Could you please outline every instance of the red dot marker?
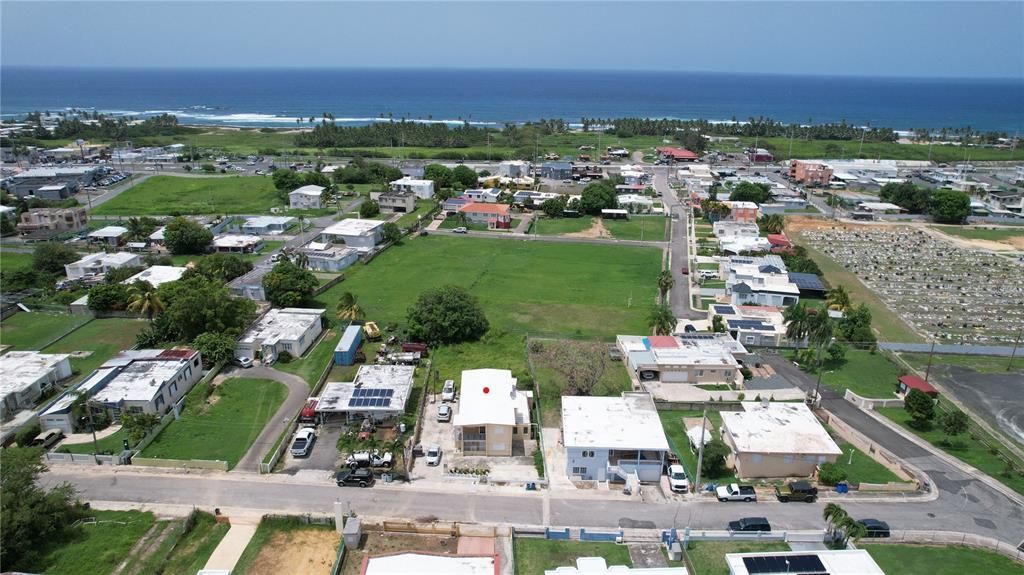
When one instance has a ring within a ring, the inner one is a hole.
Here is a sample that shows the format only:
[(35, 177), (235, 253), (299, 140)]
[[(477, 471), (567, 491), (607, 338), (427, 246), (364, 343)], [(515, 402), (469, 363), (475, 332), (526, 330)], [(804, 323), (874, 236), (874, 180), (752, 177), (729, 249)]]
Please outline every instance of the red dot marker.
[(484, 386), (483, 391), (484, 394), (488, 394), (490, 390), (489, 391), (489, 387), (485, 387)]

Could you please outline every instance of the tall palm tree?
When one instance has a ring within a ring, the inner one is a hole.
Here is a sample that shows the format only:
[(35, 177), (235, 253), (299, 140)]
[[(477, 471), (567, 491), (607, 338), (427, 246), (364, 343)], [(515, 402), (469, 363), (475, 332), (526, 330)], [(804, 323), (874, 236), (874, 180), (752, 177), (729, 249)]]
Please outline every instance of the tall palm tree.
[(786, 322), (786, 337), (795, 345), (801, 342), (807, 337), (808, 327), (808, 316), (806, 307), (804, 303), (799, 303), (788, 308), (783, 312), (783, 317)]
[(309, 265), (309, 258), (307, 254), (303, 252), (299, 252), (294, 258), (294, 262), (297, 267), (301, 269), (307, 269)]
[(131, 241), (146, 239), (146, 234), (144, 234), (144, 225), (139, 217), (132, 217), (127, 220), (125, 226), (128, 230), (127, 235), (127, 239)]
[(668, 305), (662, 304), (653, 308), (648, 319), (649, 326), (655, 335), (671, 335), (675, 329), (677, 321)]
[(825, 310), (814, 310), (814, 313), (808, 313), (807, 335), (809, 343), (819, 348), (819, 350), (830, 342), (834, 334), (834, 324), (828, 314)]
[(127, 308), (128, 311), (143, 313), (151, 323), (154, 317), (164, 311), (164, 307), (155, 288), (151, 286), (139, 287), (141, 286), (133, 286), (132, 291)]
[(766, 232), (772, 234), (777, 234), (782, 232), (784, 227), (784, 220), (781, 214), (771, 214), (763, 218), (763, 226)]
[(823, 519), (826, 521), (829, 533), (834, 535), (837, 527), (842, 521), (848, 518), (848, 515), (844, 509), (839, 505), (835, 503), (828, 503), (823, 510)]
[(674, 287), (674, 280), (670, 270), (664, 270), (659, 273), (657, 280), (658, 286), (662, 301), (664, 301), (668, 292)]
[(354, 321), (360, 319), (366, 315), (358, 303), (355, 295), (350, 292), (344, 292), (338, 301), (337, 310), (337, 318), (350, 321)]
[(867, 535), (867, 529), (863, 524), (844, 513), (844, 517), (835, 526), (838, 531), (842, 533), (842, 548), (846, 548), (851, 538), (855, 541)]
[(845, 311), (851, 304), (851, 300), (848, 292), (844, 285), (839, 285), (828, 291), (826, 302), (830, 310), (834, 310)]

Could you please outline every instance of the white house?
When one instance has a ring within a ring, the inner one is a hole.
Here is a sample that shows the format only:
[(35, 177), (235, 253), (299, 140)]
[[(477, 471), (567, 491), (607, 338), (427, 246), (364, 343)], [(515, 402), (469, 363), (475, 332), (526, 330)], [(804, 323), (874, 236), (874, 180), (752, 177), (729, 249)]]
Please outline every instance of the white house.
[(322, 319), (325, 309), (290, 308), (273, 308), (259, 318), (242, 336), (236, 345), (235, 358), (261, 359), (264, 364), (269, 364), (275, 361), (281, 352), (287, 351), (295, 358), (302, 356), (314, 343), (322, 331)]
[(717, 221), (713, 223), (713, 232), (716, 238), (722, 239), (739, 237), (754, 238), (758, 237), (760, 232), (758, 224), (750, 222), (737, 222), (726, 220), (721, 221)]
[(477, 189), (466, 189), (461, 196), (465, 197), (474, 202), (489, 203), (495, 203), (497, 202), (501, 192), (498, 188), (481, 188)]
[(305, 255), (308, 262), (308, 269), (327, 272), (338, 272), (350, 266), (357, 261), (360, 254), (358, 250), (342, 245), (337, 245), (319, 242), (311, 242), (298, 249), (296, 253)]
[(352, 218), (348, 218), (335, 223), (323, 230), (320, 237), (320, 242), (329, 243), (343, 244), (360, 251), (369, 251), (382, 240), (384, 221)]
[(127, 228), (120, 226), (107, 226), (88, 233), (88, 239), (92, 242), (103, 243), (115, 247), (121, 245), (125, 236), (128, 232)]
[(229, 282), (228, 286), (230, 291), (233, 295), (250, 299), (256, 301), (262, 301), (267, 300), (262, 283), (263, 278), (272, 270), (273, 265), (256, 265), (254, 268), (245, 274), (236, 278)]
[[(423, 575), (493, 575), (501, 572), (500, 555), (447, 555), (417, 552), (402, 552), (399, 553), (368, 557), (361, 575), (404, 575), (413, 572)], [(417, 565), (413, 570), (410, 565)]]
[(692, 336), (684, 334), (672, 336), (639, 336), (617, 335), (616, 344), (625, 358), (628, 369), (642, 382), (659, 382), (665, 384), (719, 384), (738, 385), (742, 380), (741, 367), (735, 356), (745, 356), (747, 351), (741, 344), (725, 334), (696, 334)]
[(519, 160), (514, 160), (512, 161), (502, 161), (498, 167), (498, 175), (503, 177), (512, 178), (522, 178), (530, 176), (531, 166), (530, 162)]
[(255, 235), (250, 235), (229, 234), (215, 236), (212, 243), (213, 251), (224, 253), (252, 253), (260, 250), (263, 244), (261, 236)]
[(622, 194), (617, 197), (618, 206), (634, 213), (646, 213), (651, 211), (654, 202), (651, 197), (638, 194)]
[(319, 209), (323, 207), (322, 197), (325, 187), (314, 185), (305, 185), (289, 193), (289, 204), (291, 209)]
[(106, 362), (73, 389), (66, 392), (38, 416), (42, 429), (59, 428), (65, 433), (73, 432), (72, 407), (79, 393), (84, 393), (95, 402), (104, 405), (111, 416), (116, 419), (124, 412), (163, 414), (187, 393), (202, 376), (201, 353), (191, 349), (149, 349), (124, 351)]
[(767, 306), (737, 306), (722, 304), (711, 304), (708, 310), (708, 320), (713, 322), (715, 315), (720, 316), (727, 333), (734, 339), (747, 346), (776, 347), (787, 345), (788, 341), (785, 336), (786, 332), (786, 323), (779, 308)]
[(681, 566), (677, 567), (630, 567), (623, 565), (608, 565), (606, 559), (602, 557), (577, 557), (574, 566), (560, 566), (553, 569), (545, 570), (544, 575), (676, 575), (687, 575), (687, 569)]
[(570, 478), (601, 481), (611, 480), (651, 482), (659, 482), (669, 447), (652, 396), (644, 393), (624, 393), (619, 397), (592, 397), (570, 396), (562, 397), (562, 415), (563, 441), (566, 451), (566, 473)]
[(58, 382), (71, 376), (70, 354), (43, 354), (33, 351), (10, 351), (0, 357), (0, 418), (5, 419), (10, 415), (20, 410), (32, 408), (44, 392)]
[(77, 261), (65, 265), (65, 269), (68, 279), (77, 279), (87, 276), (104, 275), (108, 270), (141, 265), (141, 257), (137, 254), (125, 252), (116, 252), (114, 253), (96, 253), (90, 254)]
[(726, 553), (725, 559), (730, 575), (760, 575), (794, 573), (826, 573), (830, 575), (885, 575), (884, 571), (879, 567), (867, 550), (861, 549), (778, 551), (745, 553)]
[(786, 271), (770, 264), (741, 264), (731, 266), (726, 281), (726, 295), (731, 296), (731, 304), (736, 305), (751, 305), (785, 307), (795, 305), (799, 302), (800, 294), (799, 287), (791, 281)]
[(804, 402), (742, 402), (743, 412), (721, 412), (721, 433), (723, 441), (733, 450), (736, 476), (744, 478), (771, 477), (806, 477), (812, 475), (818, 466), (827, 462), (835, 462), (843, 452)]
[(530, 403), (533, 392), (517, 390), (517, 382), (510, 370), (496, 369), (477, 369), (462, 371), (459, 410), (452, 420), (456, 446), (464, 455), (513, 456), (514, 443), (522, 446), (522, 442), (530, 437)]
[(286, 230), (295, 220), (295, 218), (286, 216), (259, 216), (248, 218), (243, 224), (241, 230), (243, 234), (252, 235), (274, 235), (279, 234)]
[(415, 370), (415, 366), (397, 365), (368, 365), (360, 365), (353, 382), (328, 382), (320, 395), (316, 411), (321, 420), (325, 421), (339, 416), (348, 421), (360, 421), (367, 418), (378, 422), (386, 421), (404, 414), (406, 402), (412, 389)]
[(414, 179), (408, 176), (403, 177), (403, 178), (390, 182), (390, 190), (395, 192), (412, 191), (419, 199), (431, 199), (434, 194), (434, 182), (431, 180)]
[(122, 283), (130, 285), (137, 281), (146, 281), (155, 288), (163, 284), (179, 280), (187, 270), (187, 267), (169, 266), (152, 266), (128, 278)]

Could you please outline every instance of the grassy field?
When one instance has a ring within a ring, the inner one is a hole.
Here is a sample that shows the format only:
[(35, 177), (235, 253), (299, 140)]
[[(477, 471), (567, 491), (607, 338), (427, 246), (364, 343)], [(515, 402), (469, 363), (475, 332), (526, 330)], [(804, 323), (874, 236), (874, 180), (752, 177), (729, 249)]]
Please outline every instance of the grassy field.
[(149, 325), (145, 320), (122, 318), (107, 318), (105, 319), (95, 319), (83, 325), (56, 343), (47, 347), (43, 351), (49, 353), (68, 353), (78, 351), (88, 351), (92, 353), (87, 357), (71, 359), (72, 369), (77, 373), (76, 381), (83, 379), (108, 360), (119, 352), (130, 348), (136, 344), (136, 335)]
[[(202, 569), (230, 527), (229, 523), (216, 523), (215, 517), (209, 513), (201, 512), (197, 514), (194, 527), (191, 531), (178, 537), (172, 551), (160, 565), (163, 575), (192, 575)], [(176, 526), (179, 533), (182, 527)]]
[(1014, 228), (987, 228), (971, 227), (949, 226), (933, 226), (943, 233), (969, 239), (985, 240), (998, 242), (1007, 240), (1013, 238), (1020, 238), (1024, 237), (1024, 227)]
[(204, 401), (205, 384), (197, 386), (189, 395), (181, 419), (170, 424), (142, 453), (142, 457), (182, 459), (219, 460), (228, 461), (229, 468), (235, 466), (285, 399), (287, 391), (284, 385), (271, 380), (242, 378), (231, 378), (215, 387), (209, 399)]
[[(686, 470), (692, 481), (696, 480), (697, 461), (698, 457), (690, 448), (690, 444), (683, 427), (682, 418), (701, 418), (702, 411), (663, 410), (658, 412), (663, 428), (672, 448)], [(717, 432), (721, 427), (721, 416), (719, 412), (708, 410), (708, 420), (711, 425), (706, 432), (717, 438)], [(735, 474), (729, 469), (724, 474), (710, 477), (706, 476), (701, 476), (701, 482), (727, 483), (736, 480)]]
[(128, 511), (92, 511), (89, 516), (97, 518), (98, 524), (81, 526), (79, 536), (47, 554), (44, 560), (46, 566), (45, 573), (56, 575), (94, 575), (98, 573), (110, 573), (128, 556), (129, 552), (136, 543), (156, 523), (152, 512)]
[[(594, 354), (602, 354), (607, 356), (607, 343), (578, 342), (573, 340), (532, 340), (530, 344), (530, 356), (540, 392), (541, 418), (542, 427), (560, 427), (561, 397), (567, 393), (564, 377), (555, 366), (558, 355), (549, 353), (555, 349), (567, 346), (580, 346), (581, 360), (585, 362)], [(589, 393), (593, 396), (618, 396), (624, 391), (632, 391), (632, 384), (623, 363), (606, 360), (606, 368), (600, 380)]]
[(13, 350), (26, 351), (37, 351), (48, 344), (61, 335), (70, 331), (90, 320), (88, 316), (39, 312), (18, 313), (0, 322), (0, 344), (10, 346)]
[[(465, 286), (479, 298), (494, 331), (604, 338), (616, 333), (640, 333), (646, 330), (646, 317), (656, 295), (656, 276), (660, 269), (661, 252), (650, 248), (577, 244), (553, 244), (495, 239), (444, 237), (433, 235), (409, 241), (399, 248), (388, 250), (367, 265), (358, 264), (346, 270), (347, 279), (318, 296), (317, 303), (333, 311), (342, 293), (349, 291), (356, 295), (369, 320), (384, 324), (404, 324), (407, 310), (423, 290), (448, 284)], [(438, 271), (438, 262), (445, 262), (443, 271)]]
[[(817, 140), (805, 141), (793, 139), (792, 156), (789, 155), (790, 140), (786, 137), (763, 137), (758, 140), (759, 147), (767, 147), (773, 152), (775, 161), (797, 158), (850, 159), (859, 157), (904, 160), (928, 160), (946, 163), (961, 162), (965, 160), (965, 149), (961, 146), (949, 145), (905, 144), (892, 143), (864, 142), (862, 150), (860, 140)], [(966, 156), (969, 161), (1008, 161), (1022, 158), (1020, 154), (1008, 149), (980, 148), (970, 147), (966, 149)], [(825, 152), (830, 143), (841, 149), (838, 154)], [(744, 145), (753, 145), (754, 138), (740, 138)]]
[[(416, 202), (414, 211), (405, 214), (395, 223), (401, 228), (406, 228), (417, 222), (419, 216), (422, 216), (432, 208), (435, 204), (434, 202), (427, 200), (417, 200)], [(424, 224), (429, 223), (427, 220)]]
[(499, 232), (503, 230), (489, 230), (488, 225), (484, 223), (470, 222), (472, 221), (461, 222), (455, 217), (448, 217), (443, 221), (439, 227), (442, 229), (450, 230), (460, 227), (464, 227), (470, 231), (484, 231), (482, 232), (493, 231)]
[(990, 551), (955, 545), (945, 546), (871, 544), (861, 547), (866, 549), (882, 570), (888, 573), (898, 573), (908, 575), (960, 575), (966, 573), (983, 573), (987, 575), (1009, 575), (1021, 573), (1021, 565), (1007, 557)]
[(616, 239), (629, 240), (664, 241), (668, 239), (670, 219), (661, 215), (645, 216), (633, 215), (629, 220), (603, 219), (603, 225)]
[[(843, 453), (836, 461), (836, 465), (846, 470), (849, 481), (857, 483), (882, 483), (902, 481), (898, 476), (863, 452), (840, 438), (830, 427), (825, 426)], [(853, 452), (851, 457), (851, 449)]]
[(551, 540), (518, 537), (514, 539), (515, 575), (536, 575), (560, 567), (575, 567), (576, 559), (582, 557), (603, 557), (609, 566), (621, 565), (632, 567), (632, 561), (627, 547), (613, 543)]
[[(1007, 373), (1007, 367), (1010, 363), (1010, 357), (964, 355), (944, 354), (935, 354), (932, 358), (932, 367), (943, 365), (948, 365), (966, 368), (982, 373), (1002, 374)], [(915, 368), (924, 371), (928, 365), (929, 356), (925, 353), (914, 353), (904, 352), (899, 354), (902, 359)], [(1013, 372), (1024, 373), (1024, 358), (1018, 356), (1012, 364)], [(1024, 352), (1019, 355), (1024, 356)]]
[[(862, 302), (867, 304), (872, 314), (872, 325), (880, 341), (886, 341), (920, 343), (925, 339), (915, 332), (884, 304), (880, 298), (866, 286), (851, 272), (847, 270), (826, 255), (814, 249), (800, 238), (799, 243), (805, 247), (809, 256), (816, 262), (822, 271), (824, 276), (832, 286), (843, 285), (849, 293), (851, 300), (857, 303)], [(792, 237), (800, 235), (791, 233), (788, 237)]]
[(544, 218), (535, 219), (530, 232), (540, 235), (554, 236), (571, 233), (577, 233), (589, 229), (593, 226), (594, 218), (589, 216), (575, 218)]
[(689, 547), (685, 552), (694, 570), (695, 575), (729, 575), (729, 570), (725, 560), (725, 555), (731, 553), (742, 553), (780, 551), (789, 551), (790, 549), (787, 543), (780, 541), (763, 542), (749, 541), (698, 541), (689, 543)]
[(33, 262), (33, 255), (30, 253), (24, 253), (8, 251), (0, 251), (0, 272), (10, 272), (19, 269), (31, 266)]
[[(879, 399), (894, 398), (898, 378), (904, 372), (882, 352), (872, 353), (866, 350), (847, 349), (845, 361), (838, 365), (828, 360), (824, 354), (825, 363), (822, 375), (822, 384), (842, 394), (848, 388), (862, 397)], [(805, 366), (805, 371), (812, 377), (817, 377), (817, 369)], [(792, 360), (794, 355), (789, 350), (786, 355)]]
[[(1013, 457), (1018, 472), (1010, 472), (1005, 462), (989, 451), (987, 447), (974, 438), (979, 437), (990, 445), (998, 445), (995, 439), (985, 431), (973, 425), (970, 432), (954, 439), (954, 446), (944, 445), (945, 436), (937, 422), (929, 431), (920, 431), (910, 426), (911, 417), (901, 406), (893, 408), (875, 408), (877, 412), (894, 421), (906, 429), (932, 444), (934, 446), (980, 470), (1019, 493), (1024, 494), (1024, 474), (1019, 472), (1024, 469), (1024, 462)], [(951, 410), (958, 408), (940, 398), (940, 404)]]
[(306, 380), (312, 389), (313, 388), (326, 367), (333, 359), (333, 352), (341, 337), (343, 330), (334, 329), (327, 332), (316, 346), (307, 352), (306, 357), (295, 359), (288, 363), (277, 362), (274, 367), (279, 370), (294, 374)]
[(253, 214), (268, 213), (271, 207), (282, 204), (276, 193), (271, 178), (255, 177), (197, 177), (153, 176), (96, 208), (93, 213), (99, 215), (168, 215), (173, 213), (190, 214)]

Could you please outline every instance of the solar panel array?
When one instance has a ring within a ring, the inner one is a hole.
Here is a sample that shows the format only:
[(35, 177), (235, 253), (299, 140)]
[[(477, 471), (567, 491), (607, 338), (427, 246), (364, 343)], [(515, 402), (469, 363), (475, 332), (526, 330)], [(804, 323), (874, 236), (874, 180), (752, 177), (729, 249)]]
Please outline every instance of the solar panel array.
[(755, 320), (741, 319), (739, 320), (728, 320), (728, 325), (732, 328), (758, 330), (769, 331), (773, 330), (773, 326), (766, 324), (760, 320)]
[(825, 288), (818, 276), (814, 274), (790, 272), (788, 275), (790, 281), (797, 285), (798, 288), (802, 290), (815, 290), (824, 291)]
[(391, 403), (391, 398), (377, 397), (352, 397), (349, 401), (348, 406), (356, 408), (365, 407), (376, 408), (385, 407), (389, 407)]
[(714, 309), (717, 314), (724, 315), (735, 315), (735, 311), (731, 306), (721, 305), (715, 305)]
[(394, 389), (374, 388), (357, 388), (353, 390), (352, 396), (353, 398), (360, 397), (376, 397), (391, 398), (394, 394)]
[(824, 575), (828, 574), (818, 555), (786, 555), (782, 556), (767, 556), (743, 557), (744, 564), (748, 572), (752, 575), (777, 574)]

